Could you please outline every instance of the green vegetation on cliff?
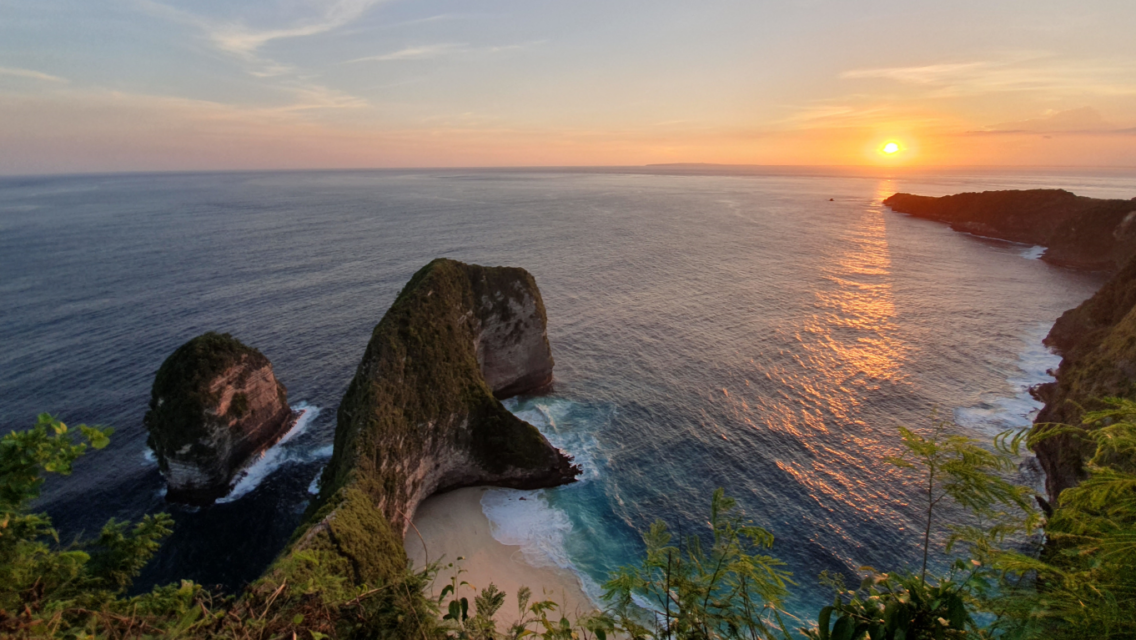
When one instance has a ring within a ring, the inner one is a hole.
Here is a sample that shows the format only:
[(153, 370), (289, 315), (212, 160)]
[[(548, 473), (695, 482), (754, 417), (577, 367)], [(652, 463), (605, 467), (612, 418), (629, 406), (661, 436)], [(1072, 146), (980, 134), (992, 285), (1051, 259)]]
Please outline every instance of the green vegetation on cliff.
[[(1038, 435), (1050, 429), (1051, 424), (1082, 425), (1085, 413), (1108, 408), (1099, 398), (1121, 398), (1136, 400), (1136, 257), (1090, 298), (1058, 319), (1046, 339), (1046, 343), (1060, 352), (1063, 358), (1056, 374), (1056, 381), (1039, 387), (1033, 393), (1047, 404), (1036, 418)], [(1035, 446), (1047, 476), (1047, 488), (1051, 502), (1065, 489), (1073, 487), (1084, 475), (1084, 461), (1092, 452), (1091, 443), (1062, 431), (1039, 441)]]

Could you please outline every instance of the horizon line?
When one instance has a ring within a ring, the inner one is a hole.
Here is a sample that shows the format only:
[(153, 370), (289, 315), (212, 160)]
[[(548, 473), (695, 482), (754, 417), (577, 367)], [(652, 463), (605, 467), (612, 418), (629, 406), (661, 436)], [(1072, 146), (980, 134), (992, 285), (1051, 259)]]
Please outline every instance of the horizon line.
[(1066, 171), (1071, 172), (1105, 172), (1136, 175), (1136, 165), (935, 165), (883, 166), (867, 164), (757, 164), (694, 162), (671, 162), (630, 165), (557, 165), (409, 166), (338, 167), (332, 168), (238, 168), (98, 171), (75, 171), (28, 173), (0, 173), (0, 180), (57, 177), (137, 176), (233, 174), (369, 172), (429, 172), (446, 171), (591, 172), (639, 171), (674, 172), (705, 170), (730, 171), (770, 171), (803, 172), (819, 170), (853, 171), (876, 174), (894, 173), (898, 174), (973, 171), (1012, 172)]

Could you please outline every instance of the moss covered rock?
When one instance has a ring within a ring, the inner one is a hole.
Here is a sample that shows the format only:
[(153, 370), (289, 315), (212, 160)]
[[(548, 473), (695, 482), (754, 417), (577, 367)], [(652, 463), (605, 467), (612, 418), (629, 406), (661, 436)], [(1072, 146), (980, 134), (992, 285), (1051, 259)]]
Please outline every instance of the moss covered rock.
[(522, 268), (472, 266), (446, 258), (433, 261), (413, 276), (376, 328), (339, 408), (333, 456), (322, 475), (320, 493), (286, 558), (297, 552), (315, 550), (341, 558), (353, 582), (373, 584), (394, 579), (407, 568), (401, 540), (420, 501), (435, 493), (464, 486), (489, 485), (519, 488), (551, 487), (573, 481), (580, 471), (565, 454), (552, 446), (536, 428), (513, 415), (501, 403), (499, 397), (538, 389), (550, 384), (553, 362), (546, 334), (546, 313), (534, 278)]
[(177, 349), (158, 370), (152, 390), (150, 407), (144, 419), (149, 434), (148, 443), (155, 453), (161, 470), (168, 484), (167, 499), (192, 504), (208, 504), (228, 493), (236, 474), (257, 454), (276, 442), (294, 422), (294, 415), (288, 405), (285, 387), (275, 379), (271, 364), (264, 355), (227, 334), (209, 332), (191, 340)]

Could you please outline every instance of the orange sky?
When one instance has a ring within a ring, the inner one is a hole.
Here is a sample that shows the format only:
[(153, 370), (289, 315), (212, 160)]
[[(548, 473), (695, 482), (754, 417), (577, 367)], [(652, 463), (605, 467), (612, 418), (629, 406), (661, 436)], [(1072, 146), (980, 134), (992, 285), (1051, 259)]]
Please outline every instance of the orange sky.
[[(124, 0), (106, 7), (72, 0), (6, 0), (0, 31), (0, 173), (287, 168), (624, 165), (679, 162), (909, 166), (1018, 165), (1136, 167), (1136, 3), (1043, 1), (998, 3), (865, 0), (855, 5), (828, 0), (670, 2), (580, 2), (564, 5), (519, 1), (266, 0), (259, 2)], [(890, 158), (877, 151), (886, 140), (900, 141), (902, 150)]]

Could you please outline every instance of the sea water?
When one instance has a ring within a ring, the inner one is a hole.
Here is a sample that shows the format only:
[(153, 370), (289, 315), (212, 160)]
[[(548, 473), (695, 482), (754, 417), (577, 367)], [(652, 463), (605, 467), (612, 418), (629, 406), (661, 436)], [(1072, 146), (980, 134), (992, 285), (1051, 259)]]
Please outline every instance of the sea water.
[[(331, 451), (336, 408), (376, 324), (412, 273), (435, 257), (524, 267), (535, 275), (547, 307), (556, 381), (550, 394), (509, 400), (507, 406), (576, 458), (584, 472), (574, 485), (538, 492), (489, 491), (482, 505), (499, 540), (521, 546), (529, 562), (571, 568), (594, 598), (610, 571), (639, 557), (642, 530), (660, 518), (679, 534), (705, 534), (711, 493), (720, 486), (777, 539), (773, 549), (798, 583), (788, 607), (806, 616), (831, 598), (815, 579), (822, 569), (852, 575), (861, 564), (889, 570), (912, 565), (920, 558), (920, 504), (911, 476), (882, 462), (901, 451), (896, 426), (925, 427), (934, 408), (978, 439), (1027, 424), (1038, 405), (1027, 393), (1059, 362), (1040, 342), (1058, 315), (1091, 295), (1104, 278), (1047, 265), (1036, 248), (981, 239), (892, 212), (880, 201), (898, 190), (932, 195), (1001, 188), (1064, 187), (1083, 195), (1132, 198), (1134, 182), (1124, 176), (1044, 174), (845, 174), (832, 170), (686, 175), (648, 169), (543, 171), (474, 170), (188, 174), (7, 178), (0, 180), (0, 429), (27, 429), (42, 410), (68, 421), (113, 425), (111, 446), (80, 459), (71, 477), (49, 479), (40, 503), (67, 537), (95, 534), (106, 518), (132, 519), (164, 509), (175, 517), (175, 531), (139, 581), (139, 588), (184, 577), (234, 590), (264, 569), (299, 523)], [(209, 330), (229, 333), (266, 353), (303, 419), (288, 437), (249, 468), (232, 495), (207, 509), (167, 505), (142, 424), (154, 372), (179, 344)]]

